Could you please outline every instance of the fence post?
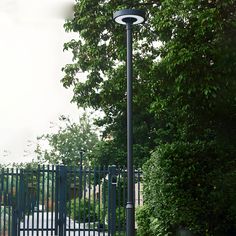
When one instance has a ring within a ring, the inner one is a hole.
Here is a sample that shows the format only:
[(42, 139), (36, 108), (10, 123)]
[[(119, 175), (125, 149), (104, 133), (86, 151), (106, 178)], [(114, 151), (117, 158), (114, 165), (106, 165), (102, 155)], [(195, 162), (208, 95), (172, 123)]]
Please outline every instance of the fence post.
[(24, 170), (22, 169), (20, 169), (20, 175), (19, 190), (18, 188), (19, 194), (19, 199), (18, 203), (17, 208), (18, 209), (17, 216), (20, 217), (21, 220), (24, 214), (25, 201), (24, 196), (25, 191), (24, 176)]
[(59, 180), (60, 176), (59, 171), (59, 166), (56, 166), (55, 175), (55, 235), (58, 235), (58, 228), (59, 224), (58, 215), (58, 209), (59, 211), (58, 207), (59, 201), (58, 197), (59, 189)]
[(110, 236), (114, 236), (116, 231), (116, 190), (117, 180), (116, 171), (116, 167), (114, 164), (113, 166), (109, 166), (108, 186), (108, 196), (109, 194), (108, 201), (108, 235)]
[(60, 185), (59, 190), (59, 236), (63, 236), (66, 235), (66, 199), (66, 180), (67, 170), (65, 166), (60, 166), (59, 171), (60, 171), (59, 180)]
[(11, 200), (12, 212), (12, 221), (11, 228), (12, 236), (17, 236), (17, 213), (16, 204), (14, 204), (13, 200), (13, 196), (11, 196)]
[(80, 151), (79, 154), (80, 159), (79, 166), (79, 198), (81, 199), (83, 195), (82, 179), (83, 167), (83, 163), (82, 165), (84, 156), (83, 153), (83, 151)]

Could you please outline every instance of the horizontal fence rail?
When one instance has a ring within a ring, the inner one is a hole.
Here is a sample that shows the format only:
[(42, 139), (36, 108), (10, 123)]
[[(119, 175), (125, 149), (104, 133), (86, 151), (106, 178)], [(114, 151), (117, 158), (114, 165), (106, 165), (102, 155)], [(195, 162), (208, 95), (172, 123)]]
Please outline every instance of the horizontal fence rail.
[[(43, 165), (35, 168), (28, 168), (22, 169), (10, 168), (2, 169), (0, 173), (0, 236), (31, 236), (35, 235), (39, 236), (48, 235), (63, 236), (108, 235), (125, 235), (126, 219), (127, 183), (127, 171), (122, 168), (114, 166), (106, 167), (95, 167), (95, 168), (79, 166), (80, 167), (56, 166)], [(142, 185), (142, 173), (139, 169), (134, 172), (134, 202), (136, 207), (143, 204)]]

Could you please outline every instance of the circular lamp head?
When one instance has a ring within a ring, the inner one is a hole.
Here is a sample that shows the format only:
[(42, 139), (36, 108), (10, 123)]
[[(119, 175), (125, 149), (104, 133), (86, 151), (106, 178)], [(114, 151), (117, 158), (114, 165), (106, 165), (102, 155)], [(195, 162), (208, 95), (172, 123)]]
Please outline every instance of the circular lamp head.
[(126, 9), (118, 11), (113, 14), (113, 18), (117, 23), (125, 25), (128, 23), (136, 24), (140, 24), (144, 22), (145, 20), (145, 12), (142, 10), (129, 9)]

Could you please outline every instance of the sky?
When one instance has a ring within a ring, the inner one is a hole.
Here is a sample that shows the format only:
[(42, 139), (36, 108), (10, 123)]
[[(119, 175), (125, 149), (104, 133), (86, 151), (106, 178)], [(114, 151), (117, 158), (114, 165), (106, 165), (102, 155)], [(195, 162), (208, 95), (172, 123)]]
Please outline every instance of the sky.
[(78, 35), (71, 33), (65, 33), (63, 26), (64, 19), (71, 17), (74, 0), (0, 0), (0, 163), (15, 162), (23, 162), (32, 160), (34, 145), (37, 137), (50, 131), (50, 122), (57, 122), (59, 116), (64, 115), (69, 116), (74, 120), (78, 119), (80, 112), (75, 104), (71, 104), (72, 92), (63, 88), (60, 80), (63, 76), (61, 69), (64, 65), (71, 62), (71, 54), (63, 52), (63, 44), (73, 38), (77, 38)]

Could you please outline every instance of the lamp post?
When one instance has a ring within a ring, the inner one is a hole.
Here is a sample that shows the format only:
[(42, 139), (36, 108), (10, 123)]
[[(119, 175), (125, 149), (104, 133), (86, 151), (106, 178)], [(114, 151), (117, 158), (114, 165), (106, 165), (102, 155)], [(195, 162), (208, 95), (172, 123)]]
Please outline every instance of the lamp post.
[(135, 227), (134, 204), (134, 199), (133, 168), (133, 137), (132, 114), (132, 79), (133, 75), (132, 56), (132, 25), (139, 24), (143, 23), (145, 19), (145, 12), (141, 10), (128, 9), (118, 11), (113, 14), (113, 18), (118, 24), (126, 25), (127, 37), (127, 173), (128, 177), (127, 194), (126, 217), (127, 217), (126, 222), (126, 230), (127, 236), (135, 236)]

